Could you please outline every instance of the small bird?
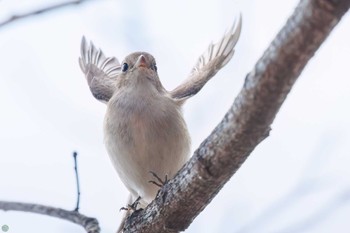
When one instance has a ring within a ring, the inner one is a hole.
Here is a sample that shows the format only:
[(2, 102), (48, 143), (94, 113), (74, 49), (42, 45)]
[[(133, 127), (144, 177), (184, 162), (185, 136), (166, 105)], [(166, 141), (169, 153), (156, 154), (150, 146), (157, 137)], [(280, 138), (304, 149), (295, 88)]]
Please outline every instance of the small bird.
[(187, 127), (182, 114), (182, 107), (185, 101), (199, 92), (204, 85), (224, 66), (229, 62), (234, 53), (234, 47), (239, 39), (241, 28), (241, 15), (231, 28), (216, 45), (211, 43), (208, 48), (199, 58), (186, 80), (172, 91), (167, 91), (163, 86), (158, 76), (156, 62), (153, 56), (146, 52), (134, 52), (127, 56), (121, 64), (115, 57), (106, 57), (101, 50), (96, 48), (91, 41), (89, 45), (83, 36), (81, 44), (81, 55), (79, 63), (94, 97), (107, 105), (107, 109), (104, 121), (104, 138), (108, 154), (120, 178), (130, 193), (129, 205), (138, 200), (141, 208), (146, 207), (155, 197), (160, 187), (149, 182), (154, 176), (172, 178), (188, 159), (190, 152), (190, 138)]

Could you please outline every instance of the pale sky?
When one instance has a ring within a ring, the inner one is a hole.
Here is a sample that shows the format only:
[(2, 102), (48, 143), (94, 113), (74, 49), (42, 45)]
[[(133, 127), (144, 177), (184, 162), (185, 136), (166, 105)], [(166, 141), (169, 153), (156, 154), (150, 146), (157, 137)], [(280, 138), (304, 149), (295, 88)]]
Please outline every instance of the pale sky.
[[(140, 50), (152, 53), (156, 58), (160, 78), (167, 89), (173, 88), (185, 78), (198, 58), (212, 41), (217, 41), (231, 25), (236, 13), (241, 11), (243, 18), (242, 32), (233, 59), (198, 94), (186, 103), (184, 113), (192, 139), (192, 152), (223, 117), (243, 84), (245, 77), (292, 12), (299, 1), (253, 0), (163, 1), (159, 0), (135, 1), (93, 1), (74, 7), (70, 7), (16, 22), (0, 29), (0, 200), (38, 203), (74, 210), (76, 197), (72, 152), (78, 150), (81, 185), (81, 213), (98, 219), (103, 233), (115, 232), (122, 214), (119, 210), (125, 204), (128, 193), (119, 179), (110, 162), (103, 144), (102, 124), (106, 107), (93, 98), (78, 64), (81, 36), (85, 35), (108, 56), (116, 56), (120, 61), (129, 53)], [(190, 233), (205, 232), (241, 233), (266, 232), (346, 232), (350, 227), (349, 217), (350, 213), (350, 73), (349, 69), (350, 53), (350, 18), (347, 14), (304, 70), (277, 116), (269, 138), (262, 142), (206, 209), (198, 216), (186, 232)], [(0, 211), (0, 225), (9, 225), (9, 233), (36, 232), (85, 232), (78, 226), (58, 219), (32, 214)], [(0, 21), (18, 12), (24, 12), (50, 2), (46, 1), (1, 0), (0, 5)]]

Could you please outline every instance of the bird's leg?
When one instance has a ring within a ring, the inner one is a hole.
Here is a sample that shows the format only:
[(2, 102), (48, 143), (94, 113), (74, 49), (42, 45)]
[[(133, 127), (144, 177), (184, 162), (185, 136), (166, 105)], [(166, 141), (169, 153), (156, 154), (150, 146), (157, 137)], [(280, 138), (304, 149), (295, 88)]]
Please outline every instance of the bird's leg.
[(140, 195), (131, 205), (129, 204), (128, 203), (127, 207), (123, 207), (119, 210), (124, 210), (128, 211), (133, 210), (131, 211), (136, 211), (137, 207), (137, 205), (141, 202), (139, 202), (141, 198)]
[(166, 174), (165, 176), (165, 180), (163, 181), (155, 172), (151, 171), (150, 170), (151, 175), (158, 181), (150, 180), (149, 183), (151, 183), (161, 188), (161, 187), (165, 185), (166, 182), (167, 184), (168, 178)]

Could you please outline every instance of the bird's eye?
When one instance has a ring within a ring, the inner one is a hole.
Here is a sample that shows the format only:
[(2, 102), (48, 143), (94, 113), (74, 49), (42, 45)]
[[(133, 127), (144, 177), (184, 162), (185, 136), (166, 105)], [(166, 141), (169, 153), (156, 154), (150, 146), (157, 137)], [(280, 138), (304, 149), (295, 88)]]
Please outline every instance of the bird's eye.
[(151, 69), (152, 67), (152, 71), (153, 69), (156, 73), (157, 71), (157, 67), (155, 63), (154, 65), (152, 65)]
[(122, 72), (126, 72), (127, 71), (129, 67), (127, 63), (123, 63), (122, 68)]

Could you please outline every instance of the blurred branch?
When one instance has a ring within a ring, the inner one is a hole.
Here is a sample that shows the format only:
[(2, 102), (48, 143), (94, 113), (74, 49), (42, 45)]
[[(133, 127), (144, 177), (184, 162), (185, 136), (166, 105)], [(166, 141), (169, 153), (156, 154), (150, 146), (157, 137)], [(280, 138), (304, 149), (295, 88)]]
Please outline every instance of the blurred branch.
[(252, 71), (247, 76), (243, 88), (221, 122), (195, 152), (191, 159), (178, 173), (174, 178), (164, 185), (153, 202), (144, 209), (133, 213), (126, 221), (124, 232), (161, 232), (166, 233), (182, 231), (186, 229), (194, 219), (210, 202), (224, 185), (239, 168), (258, 144), (268, 136), (272, 122), (296, 80), (308, 62), (342, 17), (350, 7), (350, 0), (301, 0), (293, 14), (257, 63)]
[(327, 204), (322, 206), (317, 210), (316, 210), (314, 214), (306, 218), (301, 221), (290, 226), (285, 228), (285, 229), (278, 230), (278, 232), (288, 233), (299, 232), (311, 232), (311, 229), (320, 225), (321, 222), (324, 221), (337, 211), (346, 205), (350, 202), (350, 189), (345, 189), (337, 195), (332, 198)]
[(10, 202), (0, 201), (0, 210), (8, 211), (12, 210), (13, 211), (19, 211), (35, 213), (63, 219), (82, 226), (86, 231), (88, 233), (100, 233), (100, 228), (97, 219), (88, 217), (83, 215), (76, 211), (69, 211), (62, 209), (43, 205), (26, 203), (14, 202)]
[(8, 19), (2, 22), (0, 22), (0, 27), (7, 25), (16, 21), (22, 19), (37, 15), (51, 11), (60, 9), (61, 8), (72, 5), (77, 5), (90, 0), (75, 0), (73, 1), (69, 1), (46, 7), (36, 10), (34, 10), (34, 11), (21, 14), (16, 14), (12, 16)]
[[(323, 135), (322, 139), (315, 148), (313, 154), (304, 168), (304, 170), (300, 176), (299, 182), (291, 190), (288, 194), (279, 199), (275, 199), (273, 203), (271, 204), (254, 219), (250, 221), (235, 233), (261, 232), (263, 228), (269, 224), (277, 225), (274, 223), (277, 217), (289, 212), (292, 207), (302, 202), (302, 199), (314, 193), (321, 192), (322, 189), (326, 188), (329, 180), (326, 178), (330, 176), (326, 174), (320, 177), (313, 177), (318, 173), (317, 171), (327, 164), (327, 166), (330, 158), (331, 160), (335, 149), (340, 139), (339, 135), (330, 133), (332, 132), (327, 132)], [(317, 215), (318, 210), (313, 210)], [(298, 233), (302, 231), (294, 231)]]

